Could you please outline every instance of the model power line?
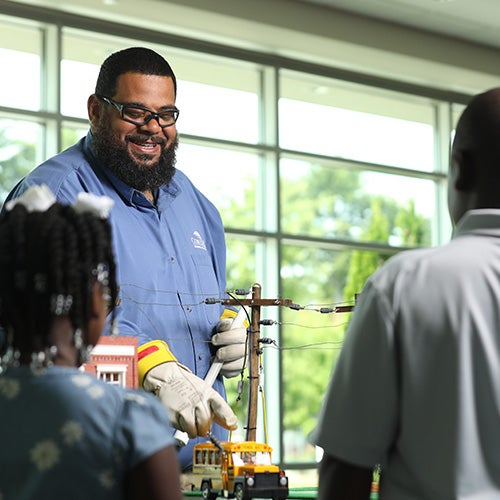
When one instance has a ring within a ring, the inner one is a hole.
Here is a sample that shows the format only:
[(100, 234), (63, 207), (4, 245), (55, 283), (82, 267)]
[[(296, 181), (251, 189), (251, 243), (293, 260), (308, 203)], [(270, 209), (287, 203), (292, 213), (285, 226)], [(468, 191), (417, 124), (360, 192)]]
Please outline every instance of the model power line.
[[(225, 306), (239, 306), (240, 308), (233, 322), (234, 327), (241, 327), (248, 320), (247, 334), (248, 366), (243, 368), (241, 373), (248, 367), (249, 388), (247, 413), (246, 440), (239, 442), (218, 442), (208, 433), (209, 442), (195, 444), (193, 451), (193, 475), (203, 497), (208, 500), (214, 499), (221, 495), (225, 498), (231, 497), (240, 500), (246, 498), (272, 498), (276, 500), (285, 500), (288, 496), (288, 479), (284, 471), (272, 462), (272, 449), (267, 442), (267, 432), (265, 428), (266, 443), (257, 442), (258, 395), (262, 391), (260, 374), (262, 367), (261, 359), (263, 343), (270, 343), (270, 339), (261, 339), (260, 334), (261, 325), (274, 324), (268, 320), (261, 321), (261, 308), (265, 306), (274, 306), (289, 307), (296, 310), (305, 309), (288, 299), (270, 299), (262, 298), (260, 284), (254, 284), (249, 291), (234, 291), (239, 295), (246, 295), (245, 299), (239, 299), (229, 294), (231, 298), (205, 300), (205, 304), (221, 304)], [(214, 361), (205, 379), (211, 385), (219, 373), (221, 366), (220, 362)], [(350, 312), (354, 306), (341, 306), (341, 309), (320, 307), (318, 312)], [(266, 420), (264, 407), (264, 426)]]

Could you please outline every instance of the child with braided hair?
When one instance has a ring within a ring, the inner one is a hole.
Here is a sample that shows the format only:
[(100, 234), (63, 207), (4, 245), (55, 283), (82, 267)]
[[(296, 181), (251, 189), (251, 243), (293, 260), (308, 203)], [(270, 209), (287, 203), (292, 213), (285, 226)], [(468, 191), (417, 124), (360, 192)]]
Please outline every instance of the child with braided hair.
[(117, 290), (110, 224), (106, 218), (112, 203), (108, 198), (85, 194), (72, 206), (59, 204), (46, 186), (35, 186), (10, 204), (0, 220), (0, 326), (3, 330), (3, 344), (0, 355), (0, 500), (16, 500), (48, 498), (154, 500), (180, 500), (179, 467), (169, 418), (163, 406), (154, 396), (144, 391), (124, 389), (104, 382), (78, 369), (98, 340), (117, 297)]

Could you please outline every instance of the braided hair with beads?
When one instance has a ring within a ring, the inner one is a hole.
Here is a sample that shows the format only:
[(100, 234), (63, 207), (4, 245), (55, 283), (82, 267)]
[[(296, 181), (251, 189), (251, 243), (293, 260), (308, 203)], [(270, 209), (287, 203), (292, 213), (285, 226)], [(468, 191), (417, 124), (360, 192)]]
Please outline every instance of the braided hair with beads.
[[(71, 206), (54, 203), (48, 210), (41, 212), (29, 212), (23, 205), (17, 205), (0, 219), (0, 325), (4, 330), (8, 348), (24, 356), (50, 349), (49, 335), (54, 318), (65, 315), (69, 318), (74, 331), (85, 331), (92, 313), (92, 288), (97, 281), (105, 288), (111, 304), (116, 304), (118, 292), (115, 263), (112, 246), (111, 229), (109, 221), (89, 212), (78, 213)], [(112, 311), (111, 323), (115, 317)]]

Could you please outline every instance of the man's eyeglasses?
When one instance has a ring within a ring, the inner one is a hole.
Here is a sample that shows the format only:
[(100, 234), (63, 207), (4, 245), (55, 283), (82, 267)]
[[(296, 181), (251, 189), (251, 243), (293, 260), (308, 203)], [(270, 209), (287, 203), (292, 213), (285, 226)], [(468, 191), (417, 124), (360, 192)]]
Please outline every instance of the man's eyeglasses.
[(161, 128), (165, 128), (174, 125), (178, 118), (179, 114), (179, 110), (174, 106), (159, 112), (155, 112), (143, 106), (139, 105), (126, 104), (119, 103), (105, 96), (97, 95), (98, 98), (115, 107), (120, 113), (121, 119), (140, 127), (149, 123), (153, 119), (155, 118)]

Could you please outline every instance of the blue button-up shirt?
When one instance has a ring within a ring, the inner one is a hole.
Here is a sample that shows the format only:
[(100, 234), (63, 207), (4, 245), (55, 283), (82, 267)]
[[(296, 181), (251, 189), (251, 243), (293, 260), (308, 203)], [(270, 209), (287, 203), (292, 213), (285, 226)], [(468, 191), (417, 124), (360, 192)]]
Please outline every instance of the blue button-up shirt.
[[(83, 191), (110, 197), (115, 202), (110, 215), (118, 270), (121, 304), (116, 311), (120, 335), (138, 335), (139, 345), (152, 340), (165, 340), (178, 360), (202, 378), (207, 374), (211, 362), (210, 339), (223, 308), (220, 304), (205, 304), (205, 299), (225, 297), (226, 250), (223, 225), (218, 210), (191, 182), (179, 169), (170, 183), (159, 188), (156, 194), (156, 207), (143, 194), (120, 181), (111, 171), (99, 163), (91, 151), (92, 137), (90, 133), (73, 146), (38, 166), (19, 184), (9, 197), (17, 197), (32, 185), (44, 183), (53, 191), (58, 200), (64, 203), (72, 203), (78, 193)], [(213, 386), (219, 393), (226, 395), (220, 378)], [(189, 450), (183, 449), (182, 453), (189, 462)]]

